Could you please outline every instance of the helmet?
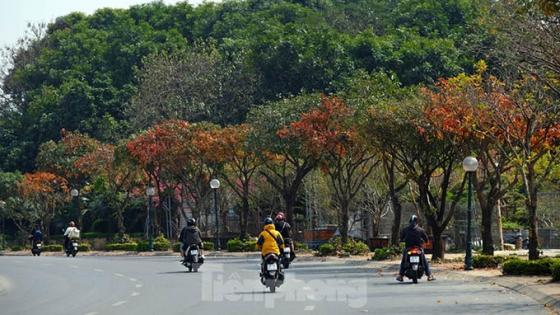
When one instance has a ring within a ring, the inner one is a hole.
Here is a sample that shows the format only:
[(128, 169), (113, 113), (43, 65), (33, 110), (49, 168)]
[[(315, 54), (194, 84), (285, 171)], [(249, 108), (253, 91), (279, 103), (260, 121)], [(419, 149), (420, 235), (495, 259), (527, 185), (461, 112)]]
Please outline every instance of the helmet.
[(418, 223), (418, 217), (416, 215), (412, 215), (409, 221), (409, 224), (413, 226), (417, 225)]
[(196, 224), (196, 219), (192, 218), (189, 218), (187, 221), (187, 226), (195, 226)]
[(285, 220), (285, 217), (283, 212), (280, 212), (276, 215), (275, 220), (277, 221), (281, 221)]
[(265, 225), (272, 224), (273, 224), (273, 221), (271, 217), (267, 217), (266, 219), (265, 217), (264, 223)]

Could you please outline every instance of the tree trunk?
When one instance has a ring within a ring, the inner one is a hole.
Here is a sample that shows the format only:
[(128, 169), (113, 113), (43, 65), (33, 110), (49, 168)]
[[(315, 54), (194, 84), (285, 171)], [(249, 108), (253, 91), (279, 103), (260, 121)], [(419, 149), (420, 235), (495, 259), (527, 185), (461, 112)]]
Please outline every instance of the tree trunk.
[(344, 245), (348, 242), (349, 217), (348, 206), (347, 204), (343, 202), (340, 209), (341, 213), (340, 218), (341, 222), (339, 224), (340, 228), (341, 240)]
[(432, 227), (433, 238), (432, 261), (441, 260), (445, 259), (444, 258), (444, 250), (442, 238), (442, 230), (438, 228), (434, 227)]
[(539, 253), (538, 246), (539, 248), (538, 235), (538, 226), (536, 200), (530, 200), (527, 205), (529, 216), (529, 241), (528, 245), (529, 253), (529, 259), (534, 260), (539, 258)]
[(482, 215), (482, 236), (483, 246), (482, 253), (486, 255), (494, 255), (494, 248), (492, 230), (492, 215), (494, 204), (488, 200), (484, 207), (481, 209)]
[(402, 214), (402, 206), (396, 193), (391, 192), (391, 200), (393, 211), (394, 216), (393, 217), (393, 221), (391, 231), (391, 244), (395, 246), (398, 246), (400, 242), (400, 230)]
[(294, 214), (294, 207), (296, 202), (297, 194), (295, 195), (289, 194), (285, 194), (284, 196), (284, 200), (286, 208), (285, 210), (286, 212), (286, 216), (287, 222), (294, 226), (293, 220)]
[(249, 213), (249, 204), (248, 197), (244, 196), (242, 203), (242, 209), (240, 215), (240, 239), (244, 240), (247, 236), (248, 221)]

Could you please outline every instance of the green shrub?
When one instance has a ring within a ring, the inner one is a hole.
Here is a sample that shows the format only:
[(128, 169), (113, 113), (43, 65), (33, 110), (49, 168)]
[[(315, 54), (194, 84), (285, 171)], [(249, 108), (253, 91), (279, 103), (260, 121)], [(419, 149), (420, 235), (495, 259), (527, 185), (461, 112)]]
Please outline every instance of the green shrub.
[(510, 275), (551, 275), (552, 273), (551, 268), (552, 264), (559, 261), (558, 259), (548, 258), (544, 258), (536, 260), (531, 260), (511, 259), (507, 261), (503, 264), (503, 274)]
[(295, 242), (294, 245), (296, 251), (308, 251), (310, 250), (307, 244), (299, 242)]
[(113, 243), (111, 244), (107, 244), (104, 248), (108, 251), (136, 251), (138, 246), (138, 244), (136, 243)]
[(336, 249), (334, 245), (330, 243), (324, 243), (319, 246), (318, 251), (319, 255), (322, 256), (335, 255), (336, 253)]
[(386, 260), (394, 258), (399, 256), (402, 255), (402, 249), (398, 247), (392, 246), (391, 247), (381, 248), (379, 248), (375, 249), (374, 254), (372, 258), (374, 260)]
[(155, 251), (168, 251), (171, 245), (169, 240), (167, 240), (164, 236), (160, 234), (159, 236), (154, 239), (154, 243), (153, 246)]
[(510, 257), (499, 256), (481, 255), (475, 255), (473, 258), (473, 267), (476, 268), (496, 268), (501, 264), (510, 259), (513, 259)]
[(244, 241), (243, 242), (243, 251), (246, 252), (252, 252), (257, 250), (257, 244), (256, 246), (257, 241), (253, 239), (248, 239)]
[(24, 246), (20, 245), (14, 245), (16, 244), (10, 246), (10, 248), (11, 251), (21, 251), (27, 249)]
[(236, 238), (228, 240), (228, 241), (226, 245), (227, 250), (231, 252), (239, 252), (243, 251), (244, 243), (240, 240)]
[(214, 243), (211, 241), (204, 241), (203, 244), (204, 250), (209, 251), (215, 250), (214, 249)]
[(350, 240), (346, 244), (342, 245), (342, 250), (352, 255), (361, 255), (366, 254), (370, 252), (369, 247), (364, 243), (360, 241), (356, 241)]
[(61, 252), (63, 249), (63, 245), (57, 244), (52, 244), (50, 245), (45, 245), (42, 247), (42, 251), (47, 252)]
[(137, 248), (135, 249), (139, 252), (144, 252), (149, 251), (149, 242), (147, 241), (139, 241), (137, 244)]
[(552, 280), (556, 282), (560, 281), (560, 260), (556, 260), (551, 266)]
[(172, 247), (173, 252), (180, 252), (180, 249), (182, 245), (182, 243), (178, 242), (176, 243), (174, 243)]
[(91, 250), (90, 244), (86, 243), (81, 243), (80, 245), (79, 243), (78, 250), (82, 252), (87, 252)]

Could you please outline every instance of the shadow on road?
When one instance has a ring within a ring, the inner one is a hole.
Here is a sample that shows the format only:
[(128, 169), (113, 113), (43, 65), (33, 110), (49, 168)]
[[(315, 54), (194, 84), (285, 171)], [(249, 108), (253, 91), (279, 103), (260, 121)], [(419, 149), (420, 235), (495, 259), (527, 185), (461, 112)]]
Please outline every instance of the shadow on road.
[(157, 273), (158, 275), (169, 274), (189, 274), (193, 273), (194, 274), (193, 272), (189, 272), (186, 270), (182, 270), (184, 271), (175, 271), (161, 272)]

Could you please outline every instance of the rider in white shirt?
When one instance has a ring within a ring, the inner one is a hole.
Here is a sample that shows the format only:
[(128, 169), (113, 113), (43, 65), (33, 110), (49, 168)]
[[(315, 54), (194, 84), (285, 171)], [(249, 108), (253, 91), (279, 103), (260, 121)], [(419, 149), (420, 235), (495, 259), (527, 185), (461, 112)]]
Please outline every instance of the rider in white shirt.
[(65, 230), (64, 235), (64, 247), (66, 250), (69, 240), (75, 238), (76, 238), (75, 234), (79, 235), (79, 231), (76, 227), (74, 222), (72, 221), (69, 222), (69, 227)]

